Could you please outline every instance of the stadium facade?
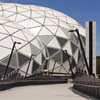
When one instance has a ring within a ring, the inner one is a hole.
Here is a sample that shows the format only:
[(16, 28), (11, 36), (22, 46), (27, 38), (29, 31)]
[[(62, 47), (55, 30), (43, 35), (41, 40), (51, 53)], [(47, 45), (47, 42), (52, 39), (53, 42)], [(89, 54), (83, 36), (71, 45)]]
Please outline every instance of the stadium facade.
[(47, 71), (47, 72), (66, 73), (71, 73), (70, 70), (69, 61), (68, 63), (68, 58), (64, 52), (64, 50), (67, 50), (68, 54), (70, 57), (71, 63), (73, 63), (73, 67), (72, 68), (75, 73), (76, 69), (75, 65), (77, 65), (78, 70), (79, 69), (84, 69), (84, 62), (81, 50), (80, 45), (76, 32), (68, 32), (73, 29), (78, 29), (84, 46), (85, 48), (85, 41), (86, 37), (85, 30), (77, 21), (66, 15), (55, 10), (50, 9), (45, 7), (30, 5), (10, 4), (9, 3), (5, 4), (1, 3), (0, 6), (0, 70), (0, 74), (4, 73), (4, 71), (7, 65), (12, 48), (15, 41), (22, 43), (20, 44), (16, 44), (10, 63), (9, 68), (7, 74), (8, 75), (14, 72), (18, 69), (19, 69), (19, 74), (20, 72), (23, 76), (26, 73), (29, 62), (30, 57), (32, 57), (31, 62), (29, 69), (27, 73), (27, 76), (36, 73)]

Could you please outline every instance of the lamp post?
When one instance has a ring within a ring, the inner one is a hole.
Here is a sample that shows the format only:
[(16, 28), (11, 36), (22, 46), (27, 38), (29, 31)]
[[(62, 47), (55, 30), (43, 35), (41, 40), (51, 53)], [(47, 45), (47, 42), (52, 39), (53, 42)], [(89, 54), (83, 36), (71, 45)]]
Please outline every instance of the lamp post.
[(79, 40), (80, 45), (82, 52), (85, 62), (87, 69), (89, 76), (91, 74), (90, 71), (87, 60), (85, 55), (85, 51), (83, 47), (83, 46), (79, 32), (79, 30), (77, 29), (73, 30), (68, 31), (70, 32), (76, 32)]
[(6, 68), (3, 76), (3, 80), (5, 77), (7, 72), (11, 59), (14, 49), (16, 44), (22, 44), (20, 42), (16, 42), (16, 40), (13, 44), (13, 45), (10, 55)]

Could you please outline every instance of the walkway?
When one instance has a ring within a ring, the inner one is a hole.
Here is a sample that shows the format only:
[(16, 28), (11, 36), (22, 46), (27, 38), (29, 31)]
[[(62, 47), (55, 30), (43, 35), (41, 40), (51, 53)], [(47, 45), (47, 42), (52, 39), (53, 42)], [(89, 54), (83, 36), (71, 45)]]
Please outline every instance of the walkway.
[(76, 92), (72, 89), (71, 88), (72, 84), (67, 83), (69, 84), (65, 84), (49, 85), (41, 85), (40, 87), (40, 85), (21, 87), (14, 88), (4, 91), (0, 92), (0, 100), (97, 100), (93, 98), (88, 96), (83, 96), (83, 94)]

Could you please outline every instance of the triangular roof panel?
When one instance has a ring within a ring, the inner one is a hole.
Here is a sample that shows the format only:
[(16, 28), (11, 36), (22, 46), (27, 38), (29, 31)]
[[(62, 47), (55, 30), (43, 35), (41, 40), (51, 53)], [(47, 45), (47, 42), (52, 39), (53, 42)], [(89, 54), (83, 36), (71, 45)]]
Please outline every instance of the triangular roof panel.
[(57, 37), (53, 38), (48, 44), (47, 47), (55, 48), (60, 49), (61, 49), (61, 47), (56, 38)]

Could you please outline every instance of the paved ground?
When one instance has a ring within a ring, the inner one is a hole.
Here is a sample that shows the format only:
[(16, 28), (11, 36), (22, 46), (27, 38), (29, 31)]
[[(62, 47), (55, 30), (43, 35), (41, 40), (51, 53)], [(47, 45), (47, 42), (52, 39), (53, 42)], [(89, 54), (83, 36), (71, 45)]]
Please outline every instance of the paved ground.
[(67, 83), (69, 84), (65, 84), (49, 85), (41, 85), (33, 86), (19, 87), (4, 91), (0, 92), (0, 100), (97, 100), (91, 97), (89, 97), (80, 93), (76, 91), (75, 91), (71, 88), (72, 84), (71, 84)]

